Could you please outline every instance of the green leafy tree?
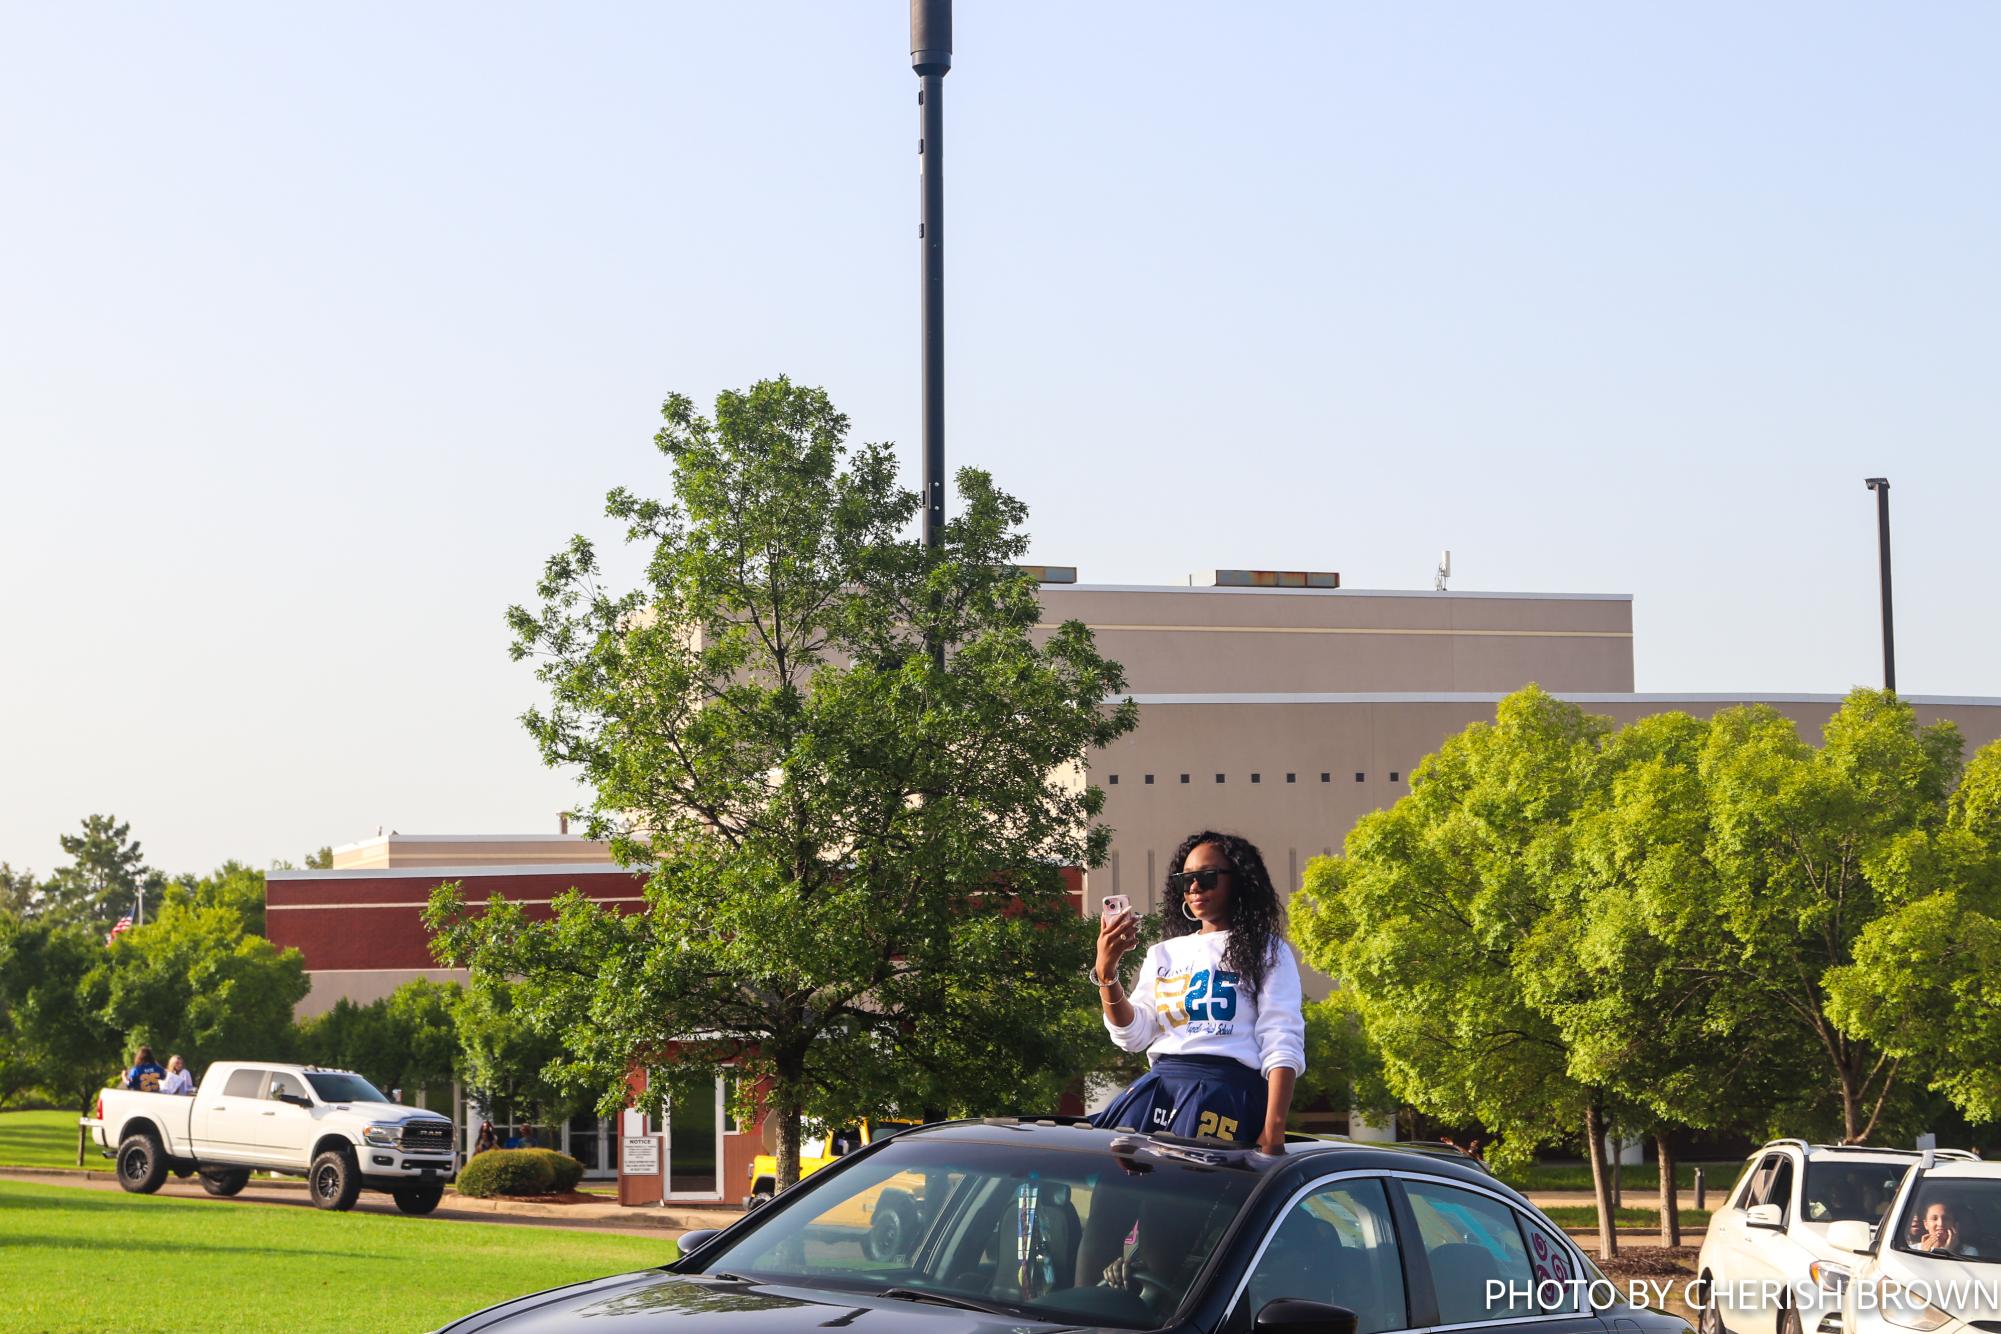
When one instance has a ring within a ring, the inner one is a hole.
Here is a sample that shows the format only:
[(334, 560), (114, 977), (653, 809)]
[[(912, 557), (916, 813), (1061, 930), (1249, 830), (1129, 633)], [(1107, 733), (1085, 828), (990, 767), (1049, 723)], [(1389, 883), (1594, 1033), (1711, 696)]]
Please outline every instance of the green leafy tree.
[(160, 1055), (177, 1051), (197, 1073), (216, 1059), (284, 1059), (292, 1053), (296, 1038), (292, 1013), (310, 989), (298, 950), (280, 950), (262, 937), (245, 933), (236, 907), (166, 903), (156, 918), (117, 937), (90, 978), (90, 991), (101, 1014), (133, 1044), (151, 1044)]
[(612, 492), (608, 511), (649, 554), (643, 585), (621, 595), (604, 590), (595, 547), (581, 536), (548, 563), (537, 611), (510, 611), (516, 657), (537, 659), (552, 705), (523, 719), (549, 764), (576, 767), (594, 794), (586, 825), (624, 864), (649, 868), (646, 910), (623, 916), (566, 895), (545, 923), (497, 901), (474, 916), (446, 886), (431, 905), (439, 955), (484, 977), (521, 978), (519, 1013), (565, 1046), (559, 1079), (616, 1106), (635, 1061), (651, 1070), (647, 1101), (710, 1086), (724, 1062), (770, 1078), (783, 1184), (795, 1180), (801, 1115), (831, 1120), (911, 1106), (1019, 1106), (1076, 1047), (1078, 976), (1088, 961), (1092, 928), (1066, 896), (1059, 866), (1100, 862), (1110, 835), (1094, 823), (1104, 795), (1080, 779), (1085, 756), (1135, 725), (1133, 705), (1107, 706), (1125, 683), (1080, 622), (1044, 630), (1034, 581), (1022, 573), (1024, 507), (975, 469), (957, 474), (958, 510), (934, 553), (913, 534), (921, 497), (898, 484), (889, 446), (846, 444), (848, 423), (822, 392), (777, 379), (718, 396), (712, 420), (679, 395), (667, 399), (656, 444), (674, 467), (671, 502)]
[(457, 1064), (472, 1096), (490, 1107), (507, 1109), (518, 1116), (525, 1110), (552, 1121), (564, 1118), (597, 1095), (598, 1090), (581, 1091), (574, 1082), (563, 1082), (566, 1054), (562, 1038), (551, 1033), (546, 1023), (538, 1027), (522, 1004), (539, 996), (538, 988), (490, 975), (478, 978), (455, 999), (452, 1015), (458, 1040)]
[(1820, 748), (1804, 743), (1791, 722), (1765, 705), (1727, 710), (1712, 719), (1699, 770), (1710, 810), (1705, 859), (1711, 871), (1709, 894), (1688, 893), (1687, 909), (1713, 913), (1723, 949), (1709, 960), (1735, 1031), (1763, 1030), (1796, 1041), (1819, 1058), (1815, 1085), (1838, 1106), (1843, 1142), (1862, 1143), (1912, 1100), (1921, 1085), (1899, 1084), (1903, 1064), (1893, 1052), (1838, 1025), (1828, 989), (1871, 924), (1911, 899), (1925, 873), (1900, 869), (1901, 860), (1933, 844), (1960, 769), (1961, 737), (1950, 722), (1919, 727), (1911, 706), (1886, 691), (1856, 690), (1828, 721)]
[(1568, 1049), (1570, 1072), (1585, 1083), (1609, 1090), (1630, 1108), (1629, 1119), (1655, 1139), (1661, 1197), (1662, 1245), (1681, 1245), (1672, 1132), (1678, 1127), (1715, 1128), (1755, 1116), (1755, 1097), (1768, 1087), (1756, 1075), (1784, 1057), (1782, 1046), (1737, 1028), (1724, 992), (1725, 978), (1709, 965), (1725, 945), (1718, 921), (1703, 905), (1713, 896), (1714, 874), (1704, 856), (1709, 834), (1708, 807), (1699, 769), (1710, 726), (1681, 712), (1648, 717), (1607, 737), (1598, 756), (1604, 779), (1573, 816), (1569, 870), (1550, 881), (1553, 910), (1540, 918), (1515, 962), (1530, 1002), (1557, 1026)]
[(47, 911), (107, 930), (121, 917), (134, 911), (139, 889), (156, 890), (162, 878), (146, 866), (141, 845), (129, 837), (130, 825), (111, 816), (95, 814), (84, 818), (80, 834), (59, 836), (61, 849), (72, 858), (70, 865), (58, 867), (42, 891)]
[(194, 908), (216, 907), (226, 909), (237, 917), (241, 934), (261, 936), (265, 934), (266, 880), (264, 872), (232, 860), (200, 879), (184, 878), (168, 882), (162, 890), (159, 902), (162, 911), (169, 905), (183, 905)]
[(1293, 905), (1294, 933), (1308, 962), (1340, 980), (1381, 1060), (1383, 1078), (1390, 1092), (1428, 1115), (1455, 1122), (1477, 1122), (1499, 1136), (1487, 1153), (1502, 1164), (1524, 1163), (1536, 1148), (1582, 1130), (1597, 1187), (1602, 1251), (1616, 1250), (1602, 1145), (1612, 1118), (1624, 1110), (1611, 1090), (1576, 1078), (1564, 1031), (1533, 1003), (1520, 962), (1559, 903), (1558, 882), (1571, 873), (1571, 820), (1606, 781), (1599, 751), (1611, 725), (1532, 686), (1500, 701), (1494, 724), (1477, 723), (1451, 739), (1413, 771), (1410, 793), (1390, 808), (1362, 817), (1345, 842), (1345, 857), (1312, 859)]
[(2001, 1120), (2001, 742), (1984, 747), (1966, 766), (1940, 825), (1908, 832), (1878, 852), (1870, 868), (1894, 905), (1858, 933), (1851, 963), (1834, 968), (1827, 977), (1830, 1015), (1842, 1031), (1926, 1072), (1927, 1082), (1974, 1122)]
[(304, 869), (313, 870), (323, 870), (332, 869), (333, 865), (332, 849), (330, 845), (324, 845), (304, 859)]
[[(5, 1030), (10, 1077), (40, 1088), (87, 1116), (97, 1094), (122, 1067), (121, 1033), (92, 1003), (91, 979), (102, 964), (106, 950), (95, 928), (41, 918), (29, 920), (0, 914), (0, 1020)], [(85, 1136), (79, 1126), (76, 1165), (84, 1162)]]
[(0, 862), (0, 912), (24, 918), (35, 914), (39, 907), (42, 895), (42, 885), (31, 870), (16, 871), (9, 863)]

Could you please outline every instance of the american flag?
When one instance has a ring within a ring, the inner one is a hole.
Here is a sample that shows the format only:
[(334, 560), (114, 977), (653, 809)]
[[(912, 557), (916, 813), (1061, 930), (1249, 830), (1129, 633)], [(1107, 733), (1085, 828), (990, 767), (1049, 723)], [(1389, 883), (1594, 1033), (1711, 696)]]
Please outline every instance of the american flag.
[(134, 922), (130, 914), (122, 916), (107, 936), (106, 943), (108, 947), (120, 934), (132, 928)]

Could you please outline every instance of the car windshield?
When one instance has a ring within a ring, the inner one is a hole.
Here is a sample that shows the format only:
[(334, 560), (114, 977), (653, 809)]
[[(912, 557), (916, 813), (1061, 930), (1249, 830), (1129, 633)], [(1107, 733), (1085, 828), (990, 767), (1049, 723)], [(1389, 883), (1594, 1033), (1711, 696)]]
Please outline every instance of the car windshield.
[(1803, 1219), (1808, 1222), (1825, 1223), (1848, 1220), (1878, 1224), (1893, 1201), (1904, 1174), (1911, 1165), (1909, 1160), (1867, 1160), (1831, 1161), (1810, 1159), (1806, 1167), (1803, 1189)]
[(333, 1103), (356, 1102), (389, 1102), (390, 1100), (363, 1077), (351, 1073), (307, 1072), (306, 1078), (320, 1100)]
[(1166, 1322), (1256, 1183), (1252, 1172), (1116, 1157), (1108, 1149), (901, 1137), (870, 1156), (810, 1177), (794, 1199), (782, 1195), (751, 1233), (703, 1264), (703, 1270), (846, 1291), (954, 1301), (1023, 1316), (1125, 1328), (1154, 1328)]
[(2001, 1178), (1931, 1177), (1921, 1178), (1893, 1234), (1898, 1248), (1909, 1252), (1984, 1262), (2001, 1262)]

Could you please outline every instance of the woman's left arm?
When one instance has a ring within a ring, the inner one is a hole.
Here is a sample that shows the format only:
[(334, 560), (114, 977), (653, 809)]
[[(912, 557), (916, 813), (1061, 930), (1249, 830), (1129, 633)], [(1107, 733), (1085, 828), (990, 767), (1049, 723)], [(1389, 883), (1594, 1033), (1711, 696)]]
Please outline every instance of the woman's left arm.
[(1282, 1154), (1285, 1129), (1297, 1077), (1305, 1068), (1302, 993), (1297, 964), (1288, 946), (1279, 942), (1258, 1005), (1254, 1031), (1258, 1041), (1261, 1069), (1268, 1084), (1267, 1115), (1258, 1143), (1263, 1152)]

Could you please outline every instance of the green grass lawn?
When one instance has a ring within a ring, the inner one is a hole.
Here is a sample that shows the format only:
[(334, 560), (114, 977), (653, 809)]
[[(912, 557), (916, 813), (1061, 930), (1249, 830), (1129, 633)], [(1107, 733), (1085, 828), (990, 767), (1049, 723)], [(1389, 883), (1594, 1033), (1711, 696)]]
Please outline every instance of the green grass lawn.
[(677, 1254), (673, 1240), (516, 1225), (474, 1223), (232, 1202), (125, 1195), (82, 1186), (0, 1183), (0, 1331), (98, 1331), (283, 1328), (286, 1332), (425, 1331), (495, 1302), (551, 1286), (662, 1264)]
[[(1595, 1229), (1599, 1223), (1594, 1206), (1558, 1206), (1541, 1210), (1561, 1227)], [(1658, 1229), (1661, 1215), (1658, 1208), (1627, 1208), (1615, 1210), (1616, 1227)], [(1683, 1208), (1678, 1211), (1682, 1228), (1706, 1228), (1712, 1211)]]
[[(1593, 1188), (1588, 1163), (1533, 1163), (1522, 1170), (1496, 1173), (1508, 1184), (1522, 1191), (1589, 1190)], [(1699, 1166), (1704, 1169), (1707, 1192), (1726, 1191), (1735, 1181), (1743, 1166), (1741, 1160), (1720, 1163), (1678, 1163), (1675, 1168), (1678, 1185), (1685, 1190), (1692, 1189), (1694, 1169)], [(1659, 1172), (1656, 1164), (1624, 1164), (1620, 1169), (1620, 1179), (1625, 1192), (1646, 1191), (1658, 1195)]]
[[(73, 1110), (0, 1111), (0, 1166), (65, 1167), (76, 1167), (77, 1115)], [(111, 1171), (113, 1161), (103, 1157), (92, 1143), (86, 1149), (84, 1165), (87, 1169)]]

